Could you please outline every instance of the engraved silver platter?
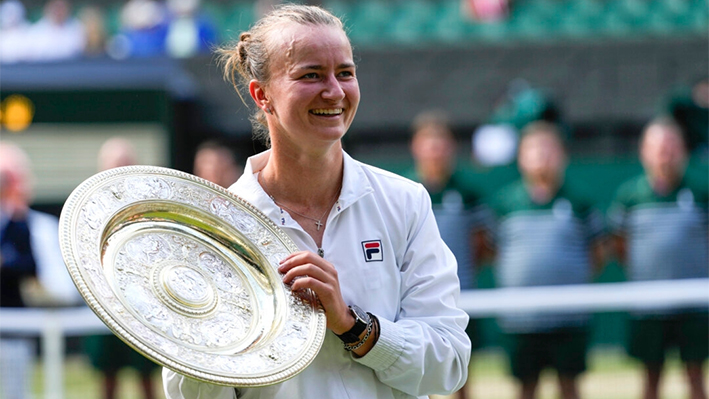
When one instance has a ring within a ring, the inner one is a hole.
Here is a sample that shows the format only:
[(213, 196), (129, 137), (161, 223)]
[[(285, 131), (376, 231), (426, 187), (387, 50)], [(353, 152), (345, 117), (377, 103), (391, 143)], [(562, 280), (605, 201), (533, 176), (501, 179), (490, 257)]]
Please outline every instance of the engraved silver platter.
[(298, 249), (289, 237), (252, 205), (224, 189), (198, 177), (172, 169), (148, 166), (129, 166), (106, 171), (89, 178), (76, 188), (66, 202), (60, 218), (60, 239), (63, 257), (73, 280), (88, 305), (116, 335), (145, 356), (159, 364), (192, 378), (221, 385), (245, 387), (271, 385), (292, 377), (307, 367), (318, 353), (325, 335), (325, 315), (312, 291), (293, 292), (283, 283), (277, 268), (279, 261)]

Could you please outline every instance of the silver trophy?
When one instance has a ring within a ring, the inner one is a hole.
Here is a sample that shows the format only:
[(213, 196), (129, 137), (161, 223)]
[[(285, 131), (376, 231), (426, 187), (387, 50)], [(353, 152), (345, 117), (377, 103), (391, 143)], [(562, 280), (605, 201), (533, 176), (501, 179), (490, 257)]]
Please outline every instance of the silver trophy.
[(156, 363), (195, 379), (221, 385), (245, 387), (271, 385), (293, 377), (310, 364), (322, 346), (326, 327), (325, 315), (312, 290), (293, 292), (283, 281), (277, 269), (280, 260), (298, 249), (291, 239), (252, 205), (224, 189), (201, 178), (172, 169), (148, 166), (131, 166), (108, 170), (93, 176), (77, 187), (67, 200), (60, 218), (60, 240), (64, 259), (73, 281), (89, 306), (118, 337)]

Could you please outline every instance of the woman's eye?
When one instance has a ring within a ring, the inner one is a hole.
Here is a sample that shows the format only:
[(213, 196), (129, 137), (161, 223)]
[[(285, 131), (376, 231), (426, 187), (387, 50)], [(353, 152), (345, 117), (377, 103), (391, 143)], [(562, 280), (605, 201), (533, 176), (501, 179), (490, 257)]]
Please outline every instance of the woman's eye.
[(303, 78), (308, 79), (314, 79), (318, 78), (318, 74), (313, 72), (314, 73), (308, 73), (304, 75), (303, 74)]
[(343, 71), (338, 74), (342, 77), (350, 77), (354, 76), (354, 73), (351, 71)]

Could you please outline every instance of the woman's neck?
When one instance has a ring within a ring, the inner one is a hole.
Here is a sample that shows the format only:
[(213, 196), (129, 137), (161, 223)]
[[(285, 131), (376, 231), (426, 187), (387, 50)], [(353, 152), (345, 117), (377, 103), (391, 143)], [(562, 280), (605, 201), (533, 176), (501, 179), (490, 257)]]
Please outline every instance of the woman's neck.
[(293, 151), (285, 151), (278, 148), (274, 148), (265, 167), (261, 170), (259, 180), (265, 191), (277, 201), (288, 206), (293, 206), (305, 210), (317, 210), (332, 206), (341, 189), (343, 174), (343, 158), (341, 146), (333, 146), (329, 151), (319, 154), (305, 154)]

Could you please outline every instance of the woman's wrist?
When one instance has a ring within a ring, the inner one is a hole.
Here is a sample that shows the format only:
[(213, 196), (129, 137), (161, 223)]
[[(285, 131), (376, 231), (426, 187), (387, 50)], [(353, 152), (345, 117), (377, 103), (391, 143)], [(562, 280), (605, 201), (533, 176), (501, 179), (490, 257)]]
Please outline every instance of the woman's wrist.
[(354, 320), (349, 329), (339, 334), (334, 329), (333, 332), (346, 344), (353, 345), (361, 340), (365, 331), (369, 331), (371, 333), (370, 319), (369, 314), (356, 305), (351, 305), (348, 310), (348, 314)]
[(361, 357), (367, 354), (375, 345), (380, 335), (380, 324), (378, 318), (374, 315), (368, 312), (370, 318), (370, 322), (364, 336), (357, 343), (351, 344), (345, 344), (345, 350), (352, 352), (355, 357)]
[(356, 323), (356, 318), (353, 316), (348, 307), (346, 307), (346, 312), (344, 312), (346, 315), (344, 320), (342, 323), (338, 323), (338, 327), (332, 328), (330, 329), (338, 336), (352, 329)]
[(355, 351), (364, 345), (370, 337), (374, 327), (374, 323), (370, 315), (370, 320), (364, 333), (364, 335), (359, 341), (352, 343), (344, 343), (344, 349), (348, 351)]

